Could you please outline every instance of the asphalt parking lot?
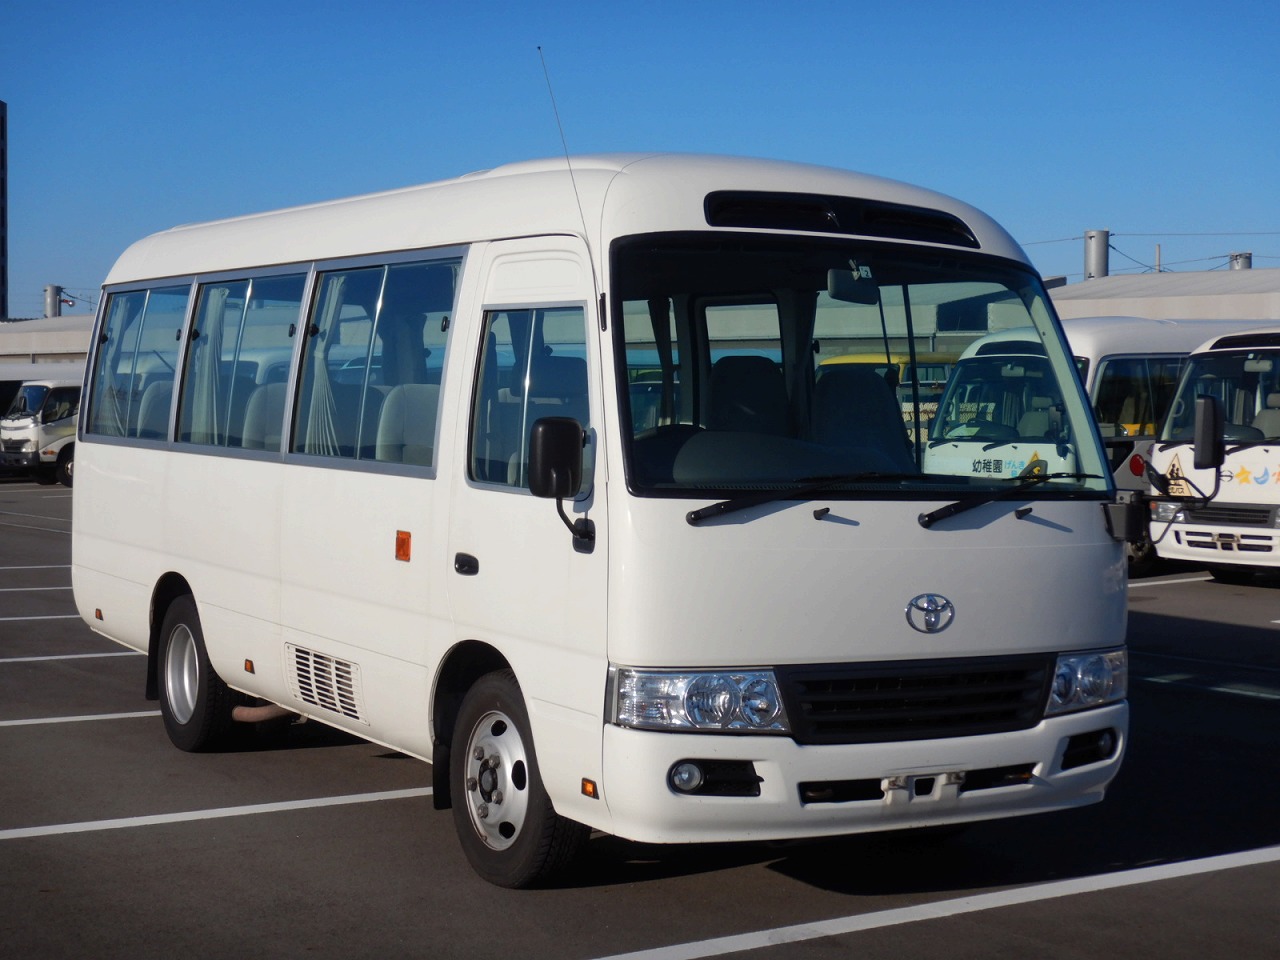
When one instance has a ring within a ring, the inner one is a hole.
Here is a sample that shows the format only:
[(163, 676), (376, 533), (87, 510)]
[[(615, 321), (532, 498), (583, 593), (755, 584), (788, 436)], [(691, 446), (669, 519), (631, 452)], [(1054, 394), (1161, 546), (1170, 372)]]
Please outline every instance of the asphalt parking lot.
[(155, 703), (142, 699), (145, 659), (93, 634), (76, 615), (70, 587), (70, 490), (0, 479), (0, 908), (0, 949), (10, 957), (518, 957), (527, 958), (859, 957), (1248, 958), (1280, 954), (1280, 579), (1227, 587), (1188, 567), (1168, 570), (1132, 585), (1130, 609), (1132, 732), (1125, 766), (1105, 803), (1074, 812), (977, 825), (957, 837), (927, 844), (894, 837), (867, 837), (788, 847), (755, 844), (665, 848), (594, 837), (575, 871), (552, 888), (516, 892), (491, 887), (471, 873), (456, 842), (450, 815), (431, 809), (429, 766), (309, 722), (227, 754), (186, 755), (169, 745)]

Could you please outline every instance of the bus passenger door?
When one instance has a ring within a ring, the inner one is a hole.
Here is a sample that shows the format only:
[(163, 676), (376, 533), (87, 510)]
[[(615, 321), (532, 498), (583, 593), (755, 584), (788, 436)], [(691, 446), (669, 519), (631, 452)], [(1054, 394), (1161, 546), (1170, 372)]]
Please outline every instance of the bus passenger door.
[[(528, 708), (542, 778), (560, 813), (573, 817), (583, 778), (599, 781), (603, 690), (607, 669), (605, 643), (607, 529), (597, 427), (600, 398), (592, 357), (598, 356), (587, 253), (578, 240), (556, 237), (491, 244), (481, 276), (479, 323), (469, 327), (468, 385), (460, 394), (457, 452), (449, 523), (450, 597), (457, 641), (476, 641), (493, 647), (513, 668)], [(572, 417), (585, 427), (583, 482), (576, 499), (562, 501), (569, 519), (589, 519), (596, 534), (593, 543), (576, 539), (560, 518), (554, 501), (534, 497), (529, 491), (528, 448), (533, 424), (542, 417)]]

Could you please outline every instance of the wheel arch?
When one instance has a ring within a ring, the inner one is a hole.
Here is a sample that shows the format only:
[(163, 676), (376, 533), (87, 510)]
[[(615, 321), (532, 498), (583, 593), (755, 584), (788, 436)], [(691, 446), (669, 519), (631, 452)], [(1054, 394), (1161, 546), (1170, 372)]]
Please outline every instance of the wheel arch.
[(179, 596), (193, 596), (193, 591), (184, 577), (174, 572), (168, 572), (161, 577), (154, 588), (151, 603), (147, 665), (146, 690), (145, 695), (147, 700), (159, 700), (159, 693), (156, 666), (159, 653), (161, 627), (170, 606)]
[(510, 663), (494, 646), (478, 640), (465, 640), (452, 647), (442, 660), (436, 677), (431, 708), (433, 804), (435, 809), (449, 809), (452, 805), (449, 781), (450, 749), (457, 717), (465, 694), (483, 675), (502, 669), (511, 669)]

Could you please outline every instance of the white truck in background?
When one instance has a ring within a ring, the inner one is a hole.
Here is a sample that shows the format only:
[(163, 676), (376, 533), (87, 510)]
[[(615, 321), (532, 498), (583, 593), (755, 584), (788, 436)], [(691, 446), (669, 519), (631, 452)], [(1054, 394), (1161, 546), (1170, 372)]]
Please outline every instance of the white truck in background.
[(23, 382), (17, 389), (0, 421), (0, 467), (10, 471), (29, 472), (42, 482), (57, 481), (71, 487), (81, 387), (80, 379), (45, 378)]

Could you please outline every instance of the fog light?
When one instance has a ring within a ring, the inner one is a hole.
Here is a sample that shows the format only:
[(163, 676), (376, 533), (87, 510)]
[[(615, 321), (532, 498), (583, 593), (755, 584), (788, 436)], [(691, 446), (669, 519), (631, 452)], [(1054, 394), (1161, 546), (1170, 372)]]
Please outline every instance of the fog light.
[(1112, 728), (1085, 734), (1081, 734), (1070, 737), (1067, 742), (1061, 766), (1064, 771), (1111, 759), (1115, 754), (1119, 745), (1119, 739), (1117, 734)]
[(704, 775), (700, 766), (696, 763), (689, 761), (681, 761), (672, 766), (669, 775), (669, 781), (672, 788), (680, 793), (694, 793), (701, 787), (704, 781)]

